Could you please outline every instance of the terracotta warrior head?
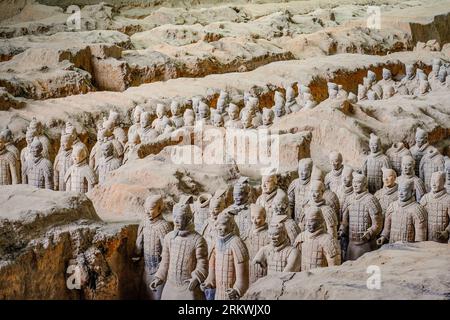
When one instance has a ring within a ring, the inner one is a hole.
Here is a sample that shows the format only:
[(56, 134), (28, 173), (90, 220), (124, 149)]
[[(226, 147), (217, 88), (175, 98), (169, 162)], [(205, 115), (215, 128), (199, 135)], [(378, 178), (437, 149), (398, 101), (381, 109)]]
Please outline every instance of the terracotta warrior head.
[(262, 119), (263, 125), (268, 126), (272, 125), (273, 124), (274, 116), (275, 116), (273, 110), (268, 108), (264, 108), (262, 114)]
[(217, 220), (218, 215), (225, 209), (225, 199), (222, 197), (213, 197), (210, 199), (209, 206), (209, 215), (213, 220)]
[(151, 220), (152, 220), (160, 216), (162, 212), (164, 206), (163, 199), (160, 195), (154, 195), (147, 197), (147, 198), (144, 204), (144, 206), (145, 214), (147, 214)]
[(441, 171), (437, 171), (432, 173), (430, 184), (431, 188), (431, 190), (433, 193), (437, 193), (441, 191), (445, 188), (445, 184), (446, 180), (445, 173)]
[(223, 118), (221, 114), (216, 112), (213, 116), (212, 123), (215, 127), (222, 127), (224, 126), (224, 122)]
[(344, 166), (342, 173), (343, 185), (347, 187), (348, 187), (352, 186), (353, 176), (353, 170), (352, 168), (348, 166)]
[(192, 197), (190, 196), (180, 200), (180, 202), (174, 205), (173, 210), (173, 215), (174, 229), (182, 231), (187, 230), (192, 226), (193, 214), (191, 210), (190, 202), (192, 202)]
[(276, 190), (278, 182), (277, 174), (273, 173), (269, 173), (269, 174), (262, 177), (262, 189), (263, 193), (267, 194), (271, 194), (274, 190)]
[(34, 137), (33, 132), (32, 132), (29, 130), (27, 130), (25, 138), (26, 140), (27, 146), (30, 147), (33, 141)]
[(336, 171), (341, 169), (343, 165), (343, 161), (342, 154), (338, 152), (334, 151), (331, 151), (329, 155), (329, 161), (334, 171), (335, 169)]
[(156, 107), (156, 114), (158, 119), (159, 119), (163, 118), (166, 114), (167, 112), (165, 106), (162, 104), (158, 103)]
[(232, 215), (226, 212), (222, 212), (218, 215), (216, 223), (216, 229), (219, 237), (225, 237), (230, 234), (235, 232), (233, 231), (236, 230), (236, 226), (234, 218)]
[(34, 138), (32, 144), (31, 143), (30, 154), (36, 159), (41, 158), (42, 154), (43, 148), (42, 144), (38, 138)]
[(234, 186), (233, 189), (233, 194), (234, 204), (238, 205), (242, 205), (248, 202), (248, 199), (250, 190), (249, 179), (246, 177), (241, 177)]
[(81, 145), (75, 145), (72, 152), (72, 157), (74, 164), (80, 164), (84, 162), (88, 157), (88, 152), (86, 148)]
[(428, 143), (428, 133), (419, 127), (416, 130), (415, 138), (416, 144), (419, 148)]
[(383, 167), (382, 169), (383, 175), (383, 183), (384, 187), (390, 188), (394, 186), (396, 184), (396, 180), (397, 176), (395, 171), (392, 169), (388, 169)]
[(415, 161), (413, 157), (409, 155), (406, 155), (402, 157), (401, 164), (401, 174), (404, 175), (409, 176), (414, 175), (415, 171)]
[(8, 127), (1, 131), (0, 135), (3, 136), (5, 143), (13, 143), (13, 135), (11, 130)]
[(199, 107), (199, 119), (205, 119), (205, 120), (209, 119), (210, 115), (210, 110), (209, 106), (205, 103), (204, 102), (200, 102)]
[(328, 96), (331, 100), (332, 99), (336, 98), (339, 90), (338, 85), (335, 83), (329, 82), (327, 83), (328, 91)]
[(143, 111), (140, 116), (140, 124), (142, 129), (147, 128), (150, 126), (151, 126), (151, 116), (149, 112)]
[(316, 180), (314, 181), (312, 181), (310, 187), (310, 198), (313, 202), (318, 203), (322, 201), (323, 200), (323, 196), (325, 189), (323, 182)]
[(274, 198), (272, 205), (272, 211), (274, 216), (279, 215), (287, 215), (288, 207), (288, 198), (285, 192), (278, 192), (277, 193)]
[(238, 106), (233, 103), (230, 103), (229, 105), (228, 114), (231, 120), (238, 120), (239, 116), (239, 110)]
[(172, 100), (170, 107), (171, 112), (172, 116), (181, 116), (182, 110), (180, 103), (176, 100)]
[(248, 128), (252, 127), (253, 114), (252, 113), (250, 110), (244, 110), (244, 112), (242, 114), (241, 121), (244, 127), (244, 128)]
[(384, 99), (388, 99), (392, 97), (395, 93), (395, 91), (394, 86), (390, 85), (384, 85), (382, 90), (383, 94), (382, 98)]
[(390, 70), (385, 68), (383, 68), (382, 72), (382, 76), (384, 80), (390, 80), (392, 78), (392, 74)]
[(286, 229), (283, 223), (271, 222), (268, 229), (268, 235), (271, 243), (273, 247), (278, 247), (286, 242), (288, 238)]
[(133, 118), (133, 122), (134, 124), (138, 124), (140, 123), (141, 115), (144, 111), (144, 108), (142, 106), (138, 105), (134, 108), (132, 118)]
[(318, 207), (313, 206), (309, 206), (306, 210), (305, 215), (306, 220), (305, 223), (305, 227), (308, 232), (313, 233), (320, 229), (323, 229), (325, 222), (323, 217), (322, 210)]
[(222, 114), (226, 111), (226, 108), (229, 102), (229, 96), (227, 92), (223, 90), (222, 89), (219, 95), (216, 108), (219, 113)]
[(186, 109), (183, 115), (183, 119), (185, 127), (186, 126), (193, 126), (195, 121), (195, 115), (193, 110), (191, 109)]
[(356, 194), (359, 194), (364, 192), (367, 191), (368, 185), (366, 176), (360, 173), (356, 172), (354, 172), (353, 175), (353, 179), (352, 183), (353, 189)]
[(304, 158), (299, 161), (298, 168), (298, 174), (300, 179), (304, 181), (309, 179), (311, 176), (313, 164), (313, 162), (311, 158)]
[(412, 180), (408, 179), (404, 179), (400, 181), (398, 189), (398, 197), (401, 202), (406, 202), (410, 200), (413, 197), (414, 193), (413, 194), (414, 187), (414, 183)]
[(381, 145), (380, 140), (378, 136), (372, 133), (371, 132), (369, 142), (369, 146), (371, 153), (376, 153), (380, 151), (380, 149)]
[(376, 73), (370, 70), (368, 70), (367, 75), (367, 77), (371, 83), (374, 83), (376, 80)]
[(361, 100), (367, 97), (367, 90), (368, 90), (366, 86), (364, 85), (359, 84), (358, 86), (358, 90), (357, 94), (358, 100)]
[(120, 114), (118, 112), (114, 111), (110, 111), (109, 117), (108, 120), (110, 120), (113, 124), (115, 126), (119, 126), (120, 124)]
[(33, 117), (29, 125), (29, 129), (36, 134), (34, 135), (37, 136), (42, 135), (43, 130), (43, 126), (41, 122), (39, 121), (34, 117)]
[(414, 65), (406, 65), (405, 69), (406, 71), (406, 76), (409, 80), (410, 79), (414, 78), (415, 74), (415, 69)]
[(261, 227), (265, 224), (266, 218), (266, 212), (264, 208), (257, 204), (251, 204), (250, 209), (251, 216), (251, 220), (252, 224), (255, 229)]
[(61, 142), (60, 140), (61, 148), (62, 150), (67, 151), (71, 150), (73, 145), (73, 140), (72, 136), (68, 134), (65, 134), (61, 136)]

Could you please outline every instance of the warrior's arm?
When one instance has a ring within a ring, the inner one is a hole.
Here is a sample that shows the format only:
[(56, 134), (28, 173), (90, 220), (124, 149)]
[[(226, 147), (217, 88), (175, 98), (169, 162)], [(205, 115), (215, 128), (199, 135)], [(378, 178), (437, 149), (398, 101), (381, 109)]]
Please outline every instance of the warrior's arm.
[(13, 185), (18, 183), (18, 178), (19, 180), (18, 173), (16, 165), (15, 160), (9, 162), (9, 168), (10, 170), (12, 183)]
[(143, 235), (144, 230), (144, 226), (143, 222), (141, 222), (138, 228), (138, 232), (135, 244), (135, 253), (137, 256), (141, 256), (143, 251), (143, 241), (144, 233)]
[(287, 263), (283, 271), (284, 272), (298, 272), (300, 271), (301, 263), (301, 255), (298, 249), (294, 248), (293, 249), (287, 259)]
[(416, 200), (418, 203), (421, 199), (426, 193), (425, 185), (424, 184), (423, 180), (419, 179), (415, 179), (417, 180), (414, 182), (415, 186)]
[(47, 173), (46, 171), (44, 176), (45, 182), (45, 188), (48, 189), (52, 190), (54, 189), (53, 180), (53, 168), (50, 164), (47, 169)]
[(209, 258), (209, 266), (208, 275), (204, 283), (208, 284), (212, 287), (214, 288), (216, 286), (215, 271), (215, 262), (216, 256), (215, 258), (216, 252), (215, 254), (216, 250), (215, 247), (213, 247)]
[(195, 251), (196, 259), (196, 267), (192, 273), (191, 274), (192, 278), (196, 278), (199, 282), (200, 283), (204, 282), (208, 275), (208, 251), (206, 242), (204, 238), (203, 237), (199, 237), (197, 242), (196, 245)]
[(295, 216), (295, 179), (290, 185), (288, 189), (288, 202), (290, 213), (290, 215), (294, 220)]
[(267, 262), (265, 254), (265, 247), (261, 247), (256, 254), (252, 261), (252, 264), (258, 264), (264, 269), (268, 268), (267, 267)]
[(236, 259), (236, 255), (234, 254), (235, 267), (236, 275), (236, 279), (233, 287), (237, 292), (240, 298), (244, 295), (247, 290), (249, 286), (249, 262), (248, 257), (241, 262), (240, 262)]
[(27, 173), (27, 165), (26, 161), (23, 165), (22, 172), (22, 183), (24, 184), (28, 184)]
[(333, 237), (324, 247), (324, 252), (327, 262), (328, 266), (333, 266), (340, 265), (341, 263), (341, 252), (339, 242), (334, 238)]
[(390, 235), (392, 219), (393, 207), (391, 203), (386, 211), (384, 226), (381, 236), (387, 239), (389, 239)]
[(372, 222), (372, 223), (371, 227), (367, 230), (370, 234), (371, 239), (375, 238), (379, 235), (382, 230), (383, 226), (383, 218), (381, 206), (378, 201), (374, 196), (371, 201), (372, 202), (369, 207), (369, 212)]
[(347, 204), (344, 204), (344, 208), (342, 210), (342, 220), (340, 226), (340, 231), (345, 234), (348, 235), (349, 221), (349, 209)]
[(162, 257), (157, 271), (155, 275), (155, 277), (163, 281), (166, 281), (168, 271), (169, 267), (170, 253), (170, 240), (169, 236), (170, 235), (166, 236), (164, 240), (164, 244), (162, 252)]
[(427, 212), (423, 207), (419, 206), (418, 211), (414, 216), (415, 237), (415, 241), (417, 242), (422, 241), (426, 241), (427, 239)]
[(362, 166), (361, 170), (363, 175), (367, 176), (367, 159), (365, 159)]

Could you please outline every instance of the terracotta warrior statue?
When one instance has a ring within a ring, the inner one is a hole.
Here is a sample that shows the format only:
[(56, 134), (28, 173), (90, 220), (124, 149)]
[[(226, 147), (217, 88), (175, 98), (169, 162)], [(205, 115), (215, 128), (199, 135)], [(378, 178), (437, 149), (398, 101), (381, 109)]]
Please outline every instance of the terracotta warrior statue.
[(382, 209), (376, 197), (368, 192), (367, 187), (367, 180), (366, 176), (356, 172), (353, 173), (353, 185), (354, 195), (349, 198), (343, 209), (343, 217), (339, 232), (340, 236), (348, 236), (349, 242), (347, 252), (346, 260), (355, 260), (365, 253), (376, 249), (376, 239), (381, 231), (383, 223)]
[(36, 118), (33, 118), (28, 127), (26, 130), (31, 132), (32, 136), (37, 138), (41, 142), (42, 148), (42, 156), (47, 159), (51, 160), (52, 158), (50, 157), (54, 156), (50, 141), (46, 135), (44, 133), (44, 128), (41, 122), (36, 120)]
[(172, 100), (170, 107), (171, 113), (172, 115), (170, 119), (175, 128), (180, 128), (184, 126), (183, 112), (182, 108), (180, 104), (177, 100)]
[(26, 133), (25, 138), (27, 145), (22, 149), (20, 154), (21, 170), (21, 176), (22, 178), (24, 174), (25, 164), (31, 156), (30, 152), (31, 148), (31, 145), (33, 141), (34, 137), (32, 132), (28, 130)]
[(242, 114), (247, 111), (251, 111), (250, 112), (252, 116), (252, 126), (255, 127), (262, 125), (262, 116), (259, 105), (259, 99), (255, 96), (249, 96), (244, 108), (241, 111), (241, 117), (242, 119)]
[(209, 125), (211, 124), (210, 117), (211, 111), (210, 113), (210, 108), (205, 102), (201, 102), (199, 103), (198, 112), (198, 118), (196, 121), (197, 123), (200, 122), (204, 124), (205, 125)]
[(195, 122), (195, 114), (193, 110), (191, 109), (185, 109), (183, 116), (184, 126), (194, 126)]
[(368, 183), (368, 188), (369, 192), (373, 194), (378, 190), (382, 188), (383, 184), (382, 173), (382, 168), (391, 168), (388, 157), (382, 153), (381, 148), (381, 143), (379, 137), (372, 133), (370, 135), (370, 139), (369, 143), (370, 153), (364, 162), (362, 169), (364, 175), (366, 175)]
[(153, 128), (152, 129), (151, 120), (151, 114), (148, 112), (143, 112), (141, 113), (140, 124), (140, 128), (139, 133), (141, 140), (142, 143), (147, 144), (154, 142), (157, 138), (158, 136), (158, 131)]
[(136, 243), (136, 251), (137, 261), (141, 255), (144, 259), (144, 266), (143, 281), (145, 286), (146, 298), (153, 300), (160, 300), (163, 286), (158, 287), (156, 291), (150, 290), (150, 285), (155, 278), (153, 277), (157, 271), (162, 258), (163, 245), (164, 237), (173, 229), (172, 225), (163, 218), (162, 213), (164, 207), (163, 198), (159, 195), (154, 195), (147, 198), (144, 205), (145, 215), (139, 225)]
[(53, 164), (47, 159), (42, 156), (43, 148), (41, 141), (36, 137), (35, 137), (31, 145), (30, 152), (31, 156), (25, 164), (24, 173), (22, 179), (22, 183), (27, 184), (34, 186), (38, 188), (47, 189), (53, 190)]
[(244, 127), (243, 126), (239, 117), (239, 110), (238, 106), (230, 102), (228, 110), (229, 120), (225, 123), (225, 127), (227, 128), (234, 129), (241, 129)]
[(311, 92), (309, 87), (304, 85), (299, 82), (297, 84), (298, 93), (299, 93), (296, 99), (297, 103), (300, 108), (304, 108), (305, 106), (305, 99), (304, 95), (305, 93), (309, 93), (310, 94)]
[(285, 107), (285, 101), (283, 96), (280, 92), (276, 91), (275, 92), (274, 101), (274, 105), (272, 108), (273, 112), (274, 110), (275, 118), (278, 119), (282, 117), (288, 113)]
[(72, 147), (77, 146), (83, 147), (87, 148), (87, 146), (79, 139), (77, 130), (76, 129), (74, 125), (70, 122), (66, 122), (65, 127), (65, 129), (63, 134), (70, 135), (71, 135), (72, 141)]
[(118, 169), (121, 165), (121, 161), (115, 156), (114, 151), (114, 147), (111, 141), (106, 141), (101, 146), (102, 157), (100, 159), (99, 164), (97, 168), (98, 178), (98, 183), (103, 185), (109, 172)]
[(375, 193), (375, 196), (378, 200), (382, 209), (383, 218), (385, 216), (387, 209), (390, 204), (398, 199), (398, 185), (396, 182), (397, 175), (393, 169), (387, 169), (383, 168), (383, 188), (379, 190)]
[(19, 183), (18, 174), (17, 162), (15, 156), (12, 152), (8, 151), (6, 147), (6, 140), (4, 136), (0, 134), (0, 185), (10, 185)]
[[(390, 70), (385, 68), (383, 68), (382, 71), (382, 80), (378, 81), (377, 84), (379, 87), (383, 88), (383, 87), (388, 85), (393, 87), (395, 85), (395, 81), (392, 78), (392, 74)], [(384, 95), (384, 92), (383, 93)]]
[(397, 178), (398, 183), (404, 180), (412, 180), (414, 184), (414, 188), (413, 193), (415, 197), (416, 201), (420, 202), (420, 200), (426, 192), (424, 182), (420, 178), (415, 175), (415, 162), (413, 157), (407, 155), (402, 158), (402, 170), (401, 175)]
[(288, 86), (286, 90), (286, 99), (285, 108), (286, 110), (290, 110), (290, 112), (296, 112), (300, 110), (300, 106), (298, 105), (296, 100), (295, 95), (294, 89), (290, 86)]
[(300, 229), (298, 225), (289, 215), (288, 200), (286, 193), (282, 192), (278, 192), (275, 196), (272, 207), (273, 213), (272, 219), (270, 222), (276, 221), (276, 223), (283, 224), (286, 230), (289, 242), (292, 246), (297, 236), (300, 232)]
[(257, 199), (255, 203), (265, 208), (267, 222), (270, 222), (272, 217), (272, 209), (273, 203), (275, 196), (278, 192), (280, 193), (284, 193), (284, 191), (278, 188), (278, 178), (276, 173), (271, 172), (262, 177), (262, 193)]
[(73, 164), (72, 152), (73, 144), (73, 139), (71, 135), (66, 134), (62, 135), (61, 134), (60, 149), (55, 159), (54, 166), (54, 185), (55, 191), (65, 191), (66, 189), (65, 179), (65, 175), (68, 170)]
[(339, 187), (342, 183), (343, 160), (341, 153), (335, 151), (331, 151), (329, 155), (329, 162), (332, 167), (332, 170), (328, 173), (326, 174), (324, 182), (326, 188), (336, 193)]
[(396, 173), (398, 177), (399, 176), (401, 175), (401, 163), (403, 156), (407, 155), (411, 156), (411, 152), (406, 148), (403, 142), (395, 142), (386, 152), (386, 154), (388, 158), (392, 168)]
[(311, 179), (311, 175), (313, 166), (313, 162), (311, 158), (304, 158), (299, 161), (298, 168), (298, 172), (299, 178), (292, 181), (288, 188), (288, 192), (289, 208), (292, 216), (298, 224), (302, 215), (303, 208), (305, 205), (309, 198), (309, 188)]
[(216, 225), (217, 233), (217, 237), (215, 245), (210, 256), (209, 265), (209, 273), (208, 277), (202, 285), (203, 289), (215, 288), (215, 300), (239, 300), (245, 293), (249, 286), (249, 254), (246, 245), (234, 232), (236, 228), (233, 216), (223, 211), (218, 217)]
[(434, 241), (444, 243), (448, 242), (450, 233), (450, 195), (446, 192), (445, 185), (445, 173), (440, 171), (432, 173), (431, 182), (431, 191), (424, 196), (421, 200), (420, 203), (427, 212), (427, 227), (428, 225), (427, 238), (430, 241)]
[(269, 244), (261, 248), (253, 259), (252, 264), (257, 264), (266, 270), (267, 275), (283, 272), (299, 272), (301, 266), (300, 253), (297, 248), (294, 247), (290, 244), (285, 227), (283, 223), (277, 223), (275, 218), (270, 224), (268, 230)]
[(341, 250), (338, 241), (326, 231), (324, 227), (325, 223), (321, 208), (312, 206), (306, 209), (306, 218), (305, 231), (299, 234), (294, 243), (295, 247), (299, 249), (301, 253), (301, 271), (306, 271), (312, 269), (323, 267), (341, 265)]
[[(324, 192), (323, 194), (323, 198), (325, 201), (326, 205), (330, 206), (333, 210), (335, 213), (336, 217), (338, 217), (340, 212), (340, 207), (339, 200), (337, 196), (334, 192), (329, 189), (324, 188)], [(311, 175), (311, 181), (319, 181), (323, 183), (324, 183), (324, 174), (322, 170), (315, 166), (313, 166), (313, 169)]]
[(94, 171), (87, 163), (88, 153), (87, 149), (81, 146), (74, 146), (72, 152), (73, 164), (68, 170), (65, 175), (66, 191), (73, 191), (77, 192), (86, 193), (91, 190), (96, 185), (98, 181)]
[(322, 182), (317, 180), (313, 180), (310, 185), (309, 195), (309, 199), (306, 205), (303, 210), (303, 213), (300, 219), (299, 226), (301, 231), (305, 230), (306, 219), (304, 214), (306, 209), (311, 206), (320, 208), (324, 217), (326, 224), (326, 229), (329, 234), (337, 239), (338, 217), (336, 213), (326, 202), (323, 196), (325, 190), (325, 186)]
[(432, 69), (428, 76), (428, 81), (430, 81), (430, 83), (433, 79), (437, 79), (438, 78), (438, 74), (440, 69), (442, 65), (442, 63), (441, 59), (437, 58), (436, 58), (432, 60)]
[(410, 148), (410, 151), (415, 161), (415, 175), (419, 177), (420, 177), (420, 163), (422, 158), (428, 151), (432, 146), (428, 143), (428, 133), (422, 129), (418, 127), (416, 131), (415, 138), (415, 145)]
[(382, 99), (388, 99), (394, 96), (395, 94), (395, 89), (393, 85), (384, 85), (382, 88)]
[(377, 244), (381, 245), (387, 242), (393, 243), (399, 241), (408, 242), (427, 241), (427, 211), (419, 204), (415, 200), (413, 195), (414, 185), (413, 181), (409, 180), (404, 180), (399, 183), (399, 193), (398, 200), (390, 205), (386, 214), (384, 228), (380, 238), (377, 240)]
[(114, 111), (110, 111), (109, 117), (108, 120), (112, 123), (113, 127), (112, 131), (115, 138), (116, 139), (122, 144), (122, 147), (124, 147), (128, 139), (128, 137), (124, 130), (121, 126), (120, 114), (118, 112)]
[(406, 65), (405, 67), (406, 71), (406, 75), (401, 79), (399, 83), (395, 84), (397, 85), (397, 90), (400, 94), (409, 95), (413, 93), (415, 88), (416, 88), (418, 83), (418, 79), (417, 79), (414, 65)]
[(353, 170), (352, 168), (348, 166), (344, 166), (344, 167), (342, 171), (342, 183), (339, 187), (336, 193), (337, 196), (339, 200), (340, 207), (340, 211), (339, 222), (342, 221), (342, 209), (346, 200), (353, 194), (353, 188), (352, 184), (353, 176)]
[[(250, 260), (253, 260), (260, 249), (265, 246), (269, 244), (268, 227), (266, 220), (266, 216), (264, 208), (260, 206), (255, 204), (250, 204), (251, 219), (252, 223), (251, 227), (246, 234), (242, 235), (242, 238), (247, 247), (249, 252), (249, 256)], [(250, 285), (255, 282), (259, 279), (267, 275), (267, 269), (262, 268), (259, 264), (250, 264), (250, 269), (249, 273), (250, 279)]]
[(446, 180), (445, 187), (447, 191), (448, 194), (450, 194), (450, 158), (446, 157), (445, 160), (445, 168)]
[(338, 95), (339, 89), (337, 84), (332, 82), (328, 82), (327, 84), (328, 92), (328, 99), (334, 99), (338, 98)]
[(21, 181), (21, 169), (20, 154), (19, 150), (14, 144), (14, 140), (12, 132), (7, 126), (0, 134), (5, 142), (5, 146), (6, 150), (13, 154), (16, 160), (16, 166), (18, 182), (19, 184)]
[(419, 168), (419, 176), (424, 182), (425, 188), (428, 193), (431, 189), (430, 181), (432, 173), (438, 171), (444, 171), (445, 163), (444, 157), (440, 154), (436, 147), (430, 146), (427, 151), (423, 156)]
[(358, 85), (357, 96), (357, 100), (360, 101), (368, 100), (367, 95), (368, 90), (366, 86), (362, 84), (360, 84)]
[(202, 229), (205, 223), (208, 218), (210, 211), (209, 207), (211, 198), (212, 198), (212, 195), (208, 193), (204, 193), (199, 195), (195, 202), (193, 203), (192, 207), (195, 230), (196, 231), (201, 234), (205, 237), (201, 232)]
[(249, 200), (250, 192), (249, 177), (241, 177), (235, 184), (233, 188), (233, 199), (234, 201), (232, 205), (226, 208), (226, 212), (234, 215), (236, 224), (237, 224), (239, 232), (242, 235), (247, 233), (251, 226), (250, 208), (250, 204)]
[(224, 120), (222, 115), (218, 113), (214, 113), (211, 120), (213, 126), (218, 128), (223, 127), (224, 127)]
[(132, 115), (132, 120), (133, 124), (129, 127), (128, 132), (128, 142), (134, 133), (139, 132), (141, 126), (140, 123), (141, 115), (144, 111), (144, 109), (142, 106), (138, 105), (134, 108)]
[(192, 222), (193, 215), (189, 204), (190, 198), (182, 200), (173, 207), (173, 214), (174, 230), (168, 233), (164, 238), (162, 256), (158, 269), (150, 286), (151, 290), (156, 290), (160, 285), (165, 284), (161, 296), (161, 300), (203, 300), (204, 296), (200, 288), (200, 284), (203, 283), (208, 275), (208, 254), (207, 245), (205, 239), (195, 231)]
[(448, 90), (450, 85), (448, 76), (450, 71), (446, 69), (445, 66), (441, 66), (439, 70), (437, 78), (433, 79), (430, 83), (431, 89), (434, 91), (442, 89), (444, 89)]
[[(120, 141), (114, 135), (113, 131), (115, 127), (114, 128), (114, 124), (112, 121), (108, 120), (103, 123), (104, 135), (103, 142), (108, 142), (109, 140), (112, 144), (114, 148), (114, 152), (116, 157), (120, 159), (121, 162), (123, 160), (124, 152), (124, 147)], [(100, 155), (101, 155), (101, 146), (100, 149), (97, 149)]]
[(209, 211), (208, 214), (208, 218), (205, 220), (200, 232), (199, 233), (207, 242), (208, 253), (212, 252), (217, 236), (217, 231), (215, 226), (217, 221), (218, 215), (223, 211), (225, 207), (225, 203), (224, 198), (220, 197), (212, 197), (209, 203), (208, 207)]
[(425, 95), (431, 91), (431, 87), (428, 81), (426, 80), (420, 80), (419, 83), (418, 87), (414, 90), (413, 95), (420, 97)]
[(216, 112), (223, 116), (226, 116), (228, 107), (231, 99), (230, 98), (228, 92), (221, 90), (218, 98), (216, 108)]
[(273, 122), (275, 115), (272, 109), (266, 108), (264, 108), (262, 114), (262, 119), (263, 125), (258, 128), (265, 129), (266, 129), (270, 127), (273, 123)]

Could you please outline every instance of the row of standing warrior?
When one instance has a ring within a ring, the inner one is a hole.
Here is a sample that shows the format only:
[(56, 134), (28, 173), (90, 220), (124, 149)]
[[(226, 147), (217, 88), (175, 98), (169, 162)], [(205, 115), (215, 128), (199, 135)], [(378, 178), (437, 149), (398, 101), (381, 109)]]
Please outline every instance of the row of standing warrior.
[[(161, 196), (150, 196), (144, 204), (146, 215), (139, 227), (135, 260), (144, 259), (144, 283), (149, 299), (240, 299), (252, 283), (268, 274), (279, 272), (294, 272), (335, 265), (347, 260), (355, 260), (363, 254), (376, 249), (387, 242), (448, 241), (450, 229), (450, 161), (428, 142), (428, 133), (418, 127), (416, 134), (416, 144), (409, 149), (401, 142), (396, 143), (383, 155), (379, 137), (371, 133), (369, 144), (370, 153), (357, 171), (344, 164), (340, 152), (330, 153), (331, 171), (324, 176), (310, 158), (299, 160), (298, 178), (293, 181), (286, 192), (279, 188), (276, 173), (262, 177), (262, 193), (254, 203), (250, 203), (252, 189), (247, 178), (241, 177), (233, 187), (233, 203), (227, 203), (225, 192), (199, 197), (194, 203), (192, 197), (183, 197), (173, 208), (173, 225), (163, 218), (163, 200)], [(135, 108), (133, 126), (128, 129), (128, 137), (119, 125), (118, 114), (113, 112), (99, 129), (98, 140), (90, 154), (71, 124), (67, 124), (61, 137), (61, 145), (52, 166), (51, 143), (43, 132), (43, 124), (33, 119), (27, 130), (27, 147), (20, 152), (13, 144), (11, 132), (5, 129), (0, 135), (0, 181), (2, 185), (24, 183), (47, 189), (87, 192), (96, 184), (105, 180), (108, 172), (118, 168), (127, 161), (127, 152), (147, 137), (148, 141), (193, 121), (209, 121), (209, 115), (204, 102), (199, 100), (193, 112), (182, 115), (179, 103), (171, 104), (172, 118), (167, 118), (163, 108), (157, 106), (157, 119), (152, 121), (151, 116), (141, 108)], [(253, 121), (258, 116), (252, 111), (257, 107), (254, 97), (248, 96), (240, 119), (251, 113)], [(239, 118), (229, 106), (228, 128), (247, 128), (235, 125)], [(263, 114), (260, 126), (271, 125)], [(218, 105), (224, 104), (226, 95), (221, 94)], [(303, 100), (302, 108), (307, 106)]]

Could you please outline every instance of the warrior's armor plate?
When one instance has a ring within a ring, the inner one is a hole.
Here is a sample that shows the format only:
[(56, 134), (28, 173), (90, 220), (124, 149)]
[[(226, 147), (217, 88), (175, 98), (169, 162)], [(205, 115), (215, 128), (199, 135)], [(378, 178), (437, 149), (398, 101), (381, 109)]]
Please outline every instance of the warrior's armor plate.
[(54, 176), (55, 184), (54, 186), (56, 191), (66, 191), (65, 175), (68, 170), (73, 164), (72, 154), (72, 150), (60, 150), (55, 159), (54, 168)]
[[(243, 237), (244, 242), (248, 248), (250, 260), (254, 260), (253, 259), (261, 248), (269, 244), (268, 229), (267, 223), (261, 227), (257, 229), (250, 229)], [(267, 270), (262, 268), (259, 264), (250, 264), (250, 284), (267, 275)]]
[(441, 243), (447, 242), (448, 239), (442, 239), (438, 237), (438, 232), (446, 231), (450, 233), (450, 195), (446, 193), (445, 189), (435, 194), (431, 192), (425, 195), (421, 200), (420, 204), (424, 207), (427, 212), (428, 219), (427, 226), (428, 230), (427, 235), (427, 239), (430, 241), (443, 242)]
[(383, 216), (385, 216), (388, 206), (393, 202), (397, 201), (398, 199), (398, 186), (396, 183), (393, 187), (387, 188), (389, 187), (384, 187), (376, 192), (375, 195), (379, 202), (381, 207)]
[(40, 188), (45, 189), (49, 189), (53, 190), (53, 167), (51, 163), (48, 159), (42, 157), (37, 160), (31, 157), (30, 157), (26, 163), (26, 166), (24, 172), (24, 177), (23, 181), (30, 185)]
[(85, 163), (80, 164), (76, 164), (72, 165), (66, 173), (65, 179), (66, 183), (66, 191), (74, 191), (83, 193), (87, 193), (89, 190), (89, 186), (94, 186), (97, 182), (97, 178), (94, 172), (91, 167), (90, 167)]
[(15, 158), (14, 155), (5, 149), (2, 151), (0, 151), (0, 185), (9, 185), (13, 184), (18, 183), (18, 180), (16, 164), (17, 163)]
[(328, 173), (326, 175), (324, 179), (324, 183), (327, 189), (331, 190), (332, 192), (337, 193), (338, 190), (342, 183), (342, 174), (343, 170), (343, 166), (338, 170), (332, 170)]
[(388, 157), (380, 152), (374, 153), (369, 154), (364, 162), (363, 167), (363, 172), (367, 177), (368, 186), (369, 192), (374, 193), (383, 187), (383, 177), (382, 168), (391, 168)]
[(288, 193), (289, 207), (292, 213), (292, 216), (297, 223), (300, 223), (301, 217), (303, 213), (303, 209), (308, 201), (310, 185), (310, 179), (306, 180), (301, 180), (300, 178), (296, 178), (290, 185), (288, 189)]

